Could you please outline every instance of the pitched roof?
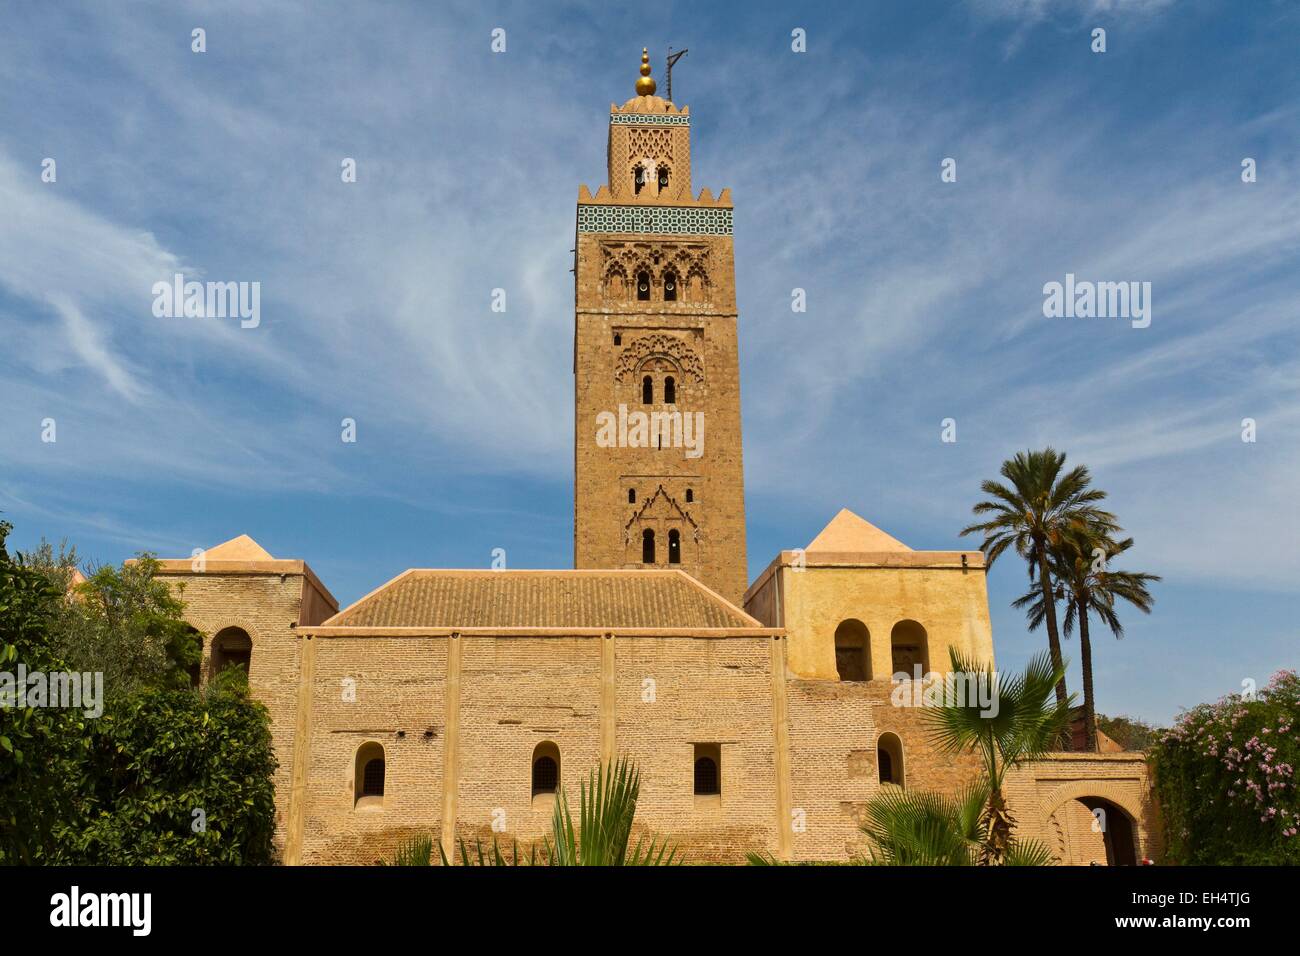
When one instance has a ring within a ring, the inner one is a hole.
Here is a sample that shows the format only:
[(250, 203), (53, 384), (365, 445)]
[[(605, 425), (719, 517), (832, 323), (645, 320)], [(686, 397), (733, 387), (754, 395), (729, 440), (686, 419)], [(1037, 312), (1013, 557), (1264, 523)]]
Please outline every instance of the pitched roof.
[(912, 551), (909, 547), (846, 508), (839, 511), (806, 548), (806, 552), (868, 553), (894, 551)]
[(762, 625), (681, 570), (435, 570), (410, 569), (325, 622), (323, 626), (394, 627), (610, 628), (754, 628)]
[(242, 534), (234, 538), (206, 550), (203, 555), (208, 560), (247, 561), (261, 561), (274, 560), (271, 554), (261, 547), (256, 541), (246, 534)]

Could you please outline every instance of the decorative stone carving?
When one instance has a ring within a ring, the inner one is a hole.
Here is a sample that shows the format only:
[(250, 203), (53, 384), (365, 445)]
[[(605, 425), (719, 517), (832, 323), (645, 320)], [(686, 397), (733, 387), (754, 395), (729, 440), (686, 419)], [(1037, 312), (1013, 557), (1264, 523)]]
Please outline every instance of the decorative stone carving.
[(681, 339), (664, 333), (656, 333), (635, 338), (622, 349), (615, 367), (615, 381), (622, 383), (629, 381), (641, 367), (646, 360), (656, 356), (662, 356), (672, 360), (684, 375), (689, 375), (694, 382), (701, 384), (705, 381), (703, 361), (691, 346)]

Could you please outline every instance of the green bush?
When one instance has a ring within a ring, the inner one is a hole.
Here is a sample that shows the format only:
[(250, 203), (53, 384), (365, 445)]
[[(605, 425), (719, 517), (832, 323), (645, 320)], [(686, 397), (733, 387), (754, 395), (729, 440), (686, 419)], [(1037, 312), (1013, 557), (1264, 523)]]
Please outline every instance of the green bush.
[(0, 862), (80, 865), (259, 864), (272, 862), (275, 762), (266, 710), (248, 696), (245, 676), (238, 670), (223, 673), (205, 692), (180, 687), (194, 646), (181, 608), (152, 577), (156, 564), (146, 559), (121, 569), (99, 569), (71, 602), (65, 595), (66, 578), (58, 568), (12, 556), (4, 549), (9, 526), (0, 521), (0, 670), (13, 672), (19, 663), (47, 673), (67, 669), (107, 671), (102, 715), (91, 719), (76, 708), (0, 706)]
[(111, 711), (92, 724), (72, 822), (56, 830), (49, 863), (142, 865), (163, 864), (259, 864), (271, 862), (274, 819), (273, 758), (266, 710), (236, 688), (221, 686), (202, 694), (191, 690), (141, 693), (116, 701)]
[(1166, 830), (1168, 855), (1173, 862), (1189, 865), (1300, 865), (1300, 796), (1296, 790), (1295, 767), (1300, 761), (1300, 736), (1293, 728), (1300, 726), (1300, 680), (1294, 671), (1279, 671), (1253, 701), (1236, 694), (1185, 712), (1149, 753)]

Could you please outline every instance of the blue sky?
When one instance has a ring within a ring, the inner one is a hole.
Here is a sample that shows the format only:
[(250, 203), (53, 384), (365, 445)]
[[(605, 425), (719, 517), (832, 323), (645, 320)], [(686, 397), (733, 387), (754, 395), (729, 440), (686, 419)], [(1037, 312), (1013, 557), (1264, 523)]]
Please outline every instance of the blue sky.
[[(973, 0), (953, 3), (556, 5), (468, 3), (11, 4), (0, 40), (0, 501), (19, 548), (68, 537), (88, 559), (114, 563), (142, 549), (173, 557), (248, 532), (277, 556), (305, 558), (345, 604), (407, 567), (484, 567), (502, 546), (512, 567), (568, 567), (572, 560), (572, 237), (577, 186), (602, 184), (608, 104), (629, 98), (643, 45), (660, 75), (667, 46), (691, 49), (674, 74), (676, 100), (691, 107), (693, 185), (734, 195), (750, 568), (756, 574), (779, 549), (802, 546), (844, 505), (918, 549), (955, 549), (982, 480), (1018, 449), (1053, 444), (1089, 466), (1136, 543), (1127, 566), (1164, 575), (1151, 618), (1130, 614), (1124, 641), (1096, 640), (1098, 707), (1157, 720), (1300, 663), (1300, 322), (1300, 4), (1278, 0)], [(261, 324), (153, 317), (151, 285), (179, 270), (192, 278), (261, 282)], [(1044, 319), (1042, 286), (1069, 273), (1097, 281), (1151, 281), (1153, 322), (1143, 330), (1116, 319)], [(1007, 604), (1024, 589), (1024, 567), (1006, 558), (989, 575), (998, 664), (1015, 668), (1044, 643)], [(357, 443), (339, 441), (341, 418), (357, 420)], [(340, 182), (342, 158), (358, 160), (358, 182)], [(957, 183), (939, 181), (943, 158), (957, 159)], [(940, 421), (957, 420), (957, 443), (940, 442)], [(808, 312), (791, 313), (793, 287), (807, 290)], [(1092, 28), (1107, 30), (1107, 52), (1090, 52)], [(1258, 182), (1241, 182), (1242, 158), (1256, 159)], [(807, 30), (807, 53), (790, 51), (792, 29)], [(492, 289), (507, 289), (507, 312), (490, 311)], [(207, 53), (191, 52), (192, 28), (206, 29)], [(56, 419), (57, 442), (41, 442), (42, 419)], [(44, 158), (56, 159), (57, 183), (40, 181)], [(1240, 441), (1245, 417), (1257, 420), (1258, 441)], [(506, 29), (506, 53), (490, 52), (495, 27)]]

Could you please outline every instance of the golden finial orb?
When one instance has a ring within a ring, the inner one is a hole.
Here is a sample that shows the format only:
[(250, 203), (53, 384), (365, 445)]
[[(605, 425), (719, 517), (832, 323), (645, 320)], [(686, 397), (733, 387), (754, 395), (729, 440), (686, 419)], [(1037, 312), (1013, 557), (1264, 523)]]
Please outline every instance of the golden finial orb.
[(642, 60), (640, 68), (640, 77), (636, 82), (635, 88), (638, 96), (652, 96), (656, 90), (656, 83), (651, 75), (651, 69), (647, 48), (643, 48)]

